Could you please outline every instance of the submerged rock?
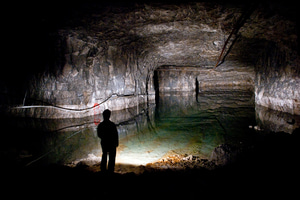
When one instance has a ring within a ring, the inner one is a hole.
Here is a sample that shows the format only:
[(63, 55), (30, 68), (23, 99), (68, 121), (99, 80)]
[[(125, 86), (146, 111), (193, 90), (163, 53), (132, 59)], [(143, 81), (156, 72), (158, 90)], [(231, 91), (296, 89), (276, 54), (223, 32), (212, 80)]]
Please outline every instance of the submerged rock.
[(211, 155), (211, 161), (213, 161), (216, 165), (220, 166), (224, 166), (231, 163), (236, 160), (238, 154), (238, 150), (230, 145), (226, 144), (222, 144), (215, 148)]

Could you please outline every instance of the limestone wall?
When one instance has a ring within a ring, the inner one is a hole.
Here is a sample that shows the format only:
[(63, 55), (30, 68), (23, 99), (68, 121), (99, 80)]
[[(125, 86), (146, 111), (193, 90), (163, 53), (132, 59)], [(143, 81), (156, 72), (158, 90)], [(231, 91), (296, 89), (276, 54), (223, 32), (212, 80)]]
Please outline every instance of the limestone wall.
[(120, 46), (97, 40), (93, 38), (83, 34), (66, 31), (63, 31), (58, 34), (60, 44), (59, 49), (65, 49), (56, 60), (63, 60), (61, 66), (57, 61), (54, 72), (48, 71), (36, 75), (31, 81), (22, 105), (19, 105), (10, 110), (14, 113), (23, 116), (28, 116), (42, 118), (52, 118), (81, 117), (93, 115), (94, 105), (101, 105), (101, 110), (108, 108), (112, 110), (119, 110), (136, 106), (149, 100), (154, 99), (151, 96), (147, 97), (148, 91), (147, 86), (149, 78), (149, 71), (142, 70), (143, 65), (137, 63), (138, 52), (134, 49), (126, 48), (125, 52)]
[(159, 92), (180, 91), (186, 91), (205, 90), (209, 87), (211, 89), (217, 89), (220, 87), (229, 86), (227, 87), (238, 86), (252, 88), (253, 90), (254, 82), (254, 68), (250, 67), (246, 67), (240, 66), (236, 63), (226, 63), (231, 66), (223, 66), (218, 68), (214, 71), (212, 66), (208, 67), (207, 66), (201, 67), (194, 67), (162, 66), (157, 69), (158, 82)]
[(292, 53), (290, 49), (283, 49), (282, 47), (274, 45), (270, 45), (259, 61), (256, 68), (255, 91), (255, 102), (260, 105), (276, 110), (298, 115), (300, 115), (300, 71), (296, 55)]

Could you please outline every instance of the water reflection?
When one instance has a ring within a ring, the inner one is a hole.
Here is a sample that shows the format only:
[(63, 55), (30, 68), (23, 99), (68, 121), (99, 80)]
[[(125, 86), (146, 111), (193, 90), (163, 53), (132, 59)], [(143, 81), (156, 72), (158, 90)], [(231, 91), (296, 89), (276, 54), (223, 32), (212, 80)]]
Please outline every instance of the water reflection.
[[(253, 142), (253, 129), (249, 129), (249, 125), (257, 125), (273, 131), (274, 129), (291, 133), (299, 124), (299, 118), (277, 113), (273, 114), (263, 109), (256, 107), (256, 115), (253, 99), (253, 92), (246, 90), (228, 90), (201, 91), (198, 95), (196, 102), (195, 93), (168, 93), (160, 94), (159, 104), (139, 105), (139, 114), (135, 108), (112, 112), (111, 120), (117, 124), (120, 141), (116, 162), (140, 165), (155, 161), (169, 153), (184, 155), (195, 155), (201, 158), (209, 159), (215, 148), (222, 144), (229, 144), (234, 146), (249, 145)], [(45, 120), (39, 119), (9, 118), (2, 118), (3, 127), (11, 127), (10, 131), (4, 134), (1, 143), (1, 158), (11, 165), (31, 166), (46, 165), (53, 163), (65, 164), (90, 157), (99, 158), (101, 154), (100, 141), (96, 134), (96, 125), (94, 121), (94, 116), (78, 119)], [(102, 116), (100, 115), (96, 118), (102, 120)]]
[(252, 95), (252, 91), (236, 90), (235, 91), (229, 90), (208, 91), (200, 92), (196, 101), (193, 93), (182, 92), (178, 93), (165, 93), (160, 95), (160, 102), (156, 120), (157, 133), (160, 138), (160, 143), (172, 146), (168, 149), (178, 154), (196, 155), (201, 158), (209, 158), (214, 148), (223, 143), (230, 143), (234, 145), (238, 144), (246, 138), (247, 138), (248, 126), (254, 119), (254, 112)]
[(265, 130), (265, 132), (271, 132), (269, 131), (276, 132), (283, 132), (287, 133), (292, 134), (295, 129), (299, 127), (300, 127), (300, 116), (298, 115), (294, 115), (270, 109), (262, 106), (256, 105), (256, 118), (259, 128)]

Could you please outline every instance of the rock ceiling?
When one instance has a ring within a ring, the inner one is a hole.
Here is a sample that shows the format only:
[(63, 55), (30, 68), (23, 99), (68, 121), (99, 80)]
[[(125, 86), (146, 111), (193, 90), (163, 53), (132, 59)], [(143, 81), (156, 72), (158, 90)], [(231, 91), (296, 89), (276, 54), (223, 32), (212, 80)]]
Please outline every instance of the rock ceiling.
[(239, 60), (244, 57), (249, 60), (257, 57), (265, 41), (270, 41), (280, 43), (284, 45), (297, 44), (297, 37), (295, 27), (295, 22), (276, 12), (279, 7), (260, 4), (240, 4), (236, 5), (228, 4), (219, 4), (203, 2), (195, 3), (190, 3), (165, 4), (157, 3), (140, 4), (117, 6), (86, 6), (84, 12), (80, 14), (80, 18), (76, 18), (78, 14), (71, 21), (66, 19), (66, 25), (63, 30), (71, 29), (100, 41), (109, 41), (126, 49), (138, 48), (141, 54), (146, 53), (155, 54), (154, 57), (159, 60), (159, 63), (169, 65), (214, 65), (217, 61), (224, 44), (233, 29), (235, 29), (239, 19), (244, 13), (248, 12), (249, 14), (237, 32), (231, 38), (227, 46), (227, 50), (236, 38), (236, 48), (233, 48), (231, 55), (233, 60)]

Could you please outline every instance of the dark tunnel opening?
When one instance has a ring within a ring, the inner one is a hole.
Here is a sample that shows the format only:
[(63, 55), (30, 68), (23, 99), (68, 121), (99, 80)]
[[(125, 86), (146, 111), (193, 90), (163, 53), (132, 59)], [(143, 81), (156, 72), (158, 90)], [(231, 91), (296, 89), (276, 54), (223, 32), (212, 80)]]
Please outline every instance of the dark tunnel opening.
[(154, 70), (153, 81), (155, 93), (155, 100), (156, 106), (159, 106), (159, 91), (160, 93), (159, 89), (159, 85), (158, 72), (157, 70)]

